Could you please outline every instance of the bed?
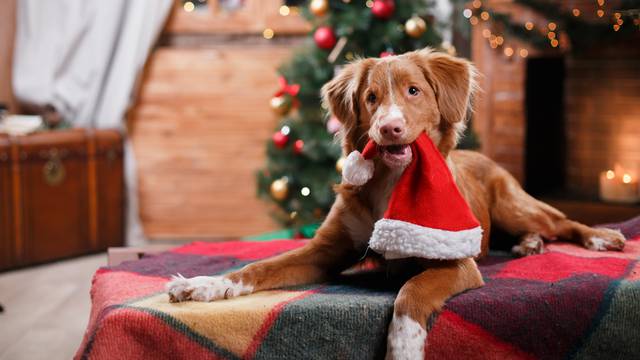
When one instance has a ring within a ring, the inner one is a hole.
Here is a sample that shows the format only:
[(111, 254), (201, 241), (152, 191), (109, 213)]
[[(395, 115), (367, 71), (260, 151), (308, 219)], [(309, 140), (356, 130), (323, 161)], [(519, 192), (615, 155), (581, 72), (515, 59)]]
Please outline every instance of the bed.
[[(384, 357), (386, 335), (397, 287), (380, 280), (386, 274), (371, 270), (354, 271), (332, 282), (263, 292), (227, 300), (208, 303), (188, 302), (171, 304), (162, 288), (171, 274), (180, 273), (185, 276), (222, 274), (258, 260), (304, 245), (305, 240), (275, 240), (214, 243), (196, 242), (156, 255), (98, 270), (94, 276), (91, 293), (92, 309), (86, 333), (76, 357), (92, 359), (128, 358), (219, 359), (375, 359)], [(640, 216), (624, 223), (605, 225), (621, 230), (629, 240), (623, 252), (592, 252), (569, 243), (551, 243), (544, 254), (517, 259), (505, 254), (494, 254), (478, 262), (487, 286), (452, 297), (441, 313), (430, 322), (426, 351), (427, 359), (530, 359), (591, 358), (640, 359)]]

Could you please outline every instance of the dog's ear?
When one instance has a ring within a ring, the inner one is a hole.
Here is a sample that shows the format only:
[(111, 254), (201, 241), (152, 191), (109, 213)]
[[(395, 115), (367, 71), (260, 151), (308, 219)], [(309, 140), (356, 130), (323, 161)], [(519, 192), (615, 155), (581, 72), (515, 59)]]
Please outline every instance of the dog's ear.
[(433, 51), (430, 47), (422, 50), (414, 52), (412, 57), (417, 64), (421, 69), (426, 79), (431, 85), (435, 93), (437, 102), (442, 119), (450, 125), (459, 128), (464, 128), (463, 124), (455, 124), (465, 120), (467, 112), (471, 110), (471, 100), (477, 89), (476, 81), (477, 71), (473, 64), (467, 60), (451, 56), (444, 53)]
[(342, 143), (343, 151), (347, 154), (354, 150), (360, 148), (359, 143), (367, 140), (363, 135), (363, 129), (361, 129), (359, 118), (359, 100), (362, 89), (371, 68), (375, 61), (372, 59), (362, 59), (346, 65), (343, 68), (334, 78), (323, 86), (321, 91), (323, 105), (343, 124), (340, 134), (342, 138)]

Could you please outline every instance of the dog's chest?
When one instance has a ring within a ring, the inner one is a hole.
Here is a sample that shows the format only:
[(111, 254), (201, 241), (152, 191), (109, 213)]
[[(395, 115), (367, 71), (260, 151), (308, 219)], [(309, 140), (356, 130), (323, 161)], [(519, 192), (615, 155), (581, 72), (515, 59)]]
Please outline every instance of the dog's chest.
[(370, 182), (364, 191), (363, 202), (367, 206), (369, 211), (365, 214), (349, 213), (345, 218), (345, 224), (354, 243), (354, 246), (358, 251), (366, 249), (370, 238), (374, 228), (375, 222), (382, 218), (388, 206), (388, 203), (396, 183), (403, 171), (399, 170), (383, 172), (376, 169), (376, 173), (383, 173), (378, 178), (374, 177)]

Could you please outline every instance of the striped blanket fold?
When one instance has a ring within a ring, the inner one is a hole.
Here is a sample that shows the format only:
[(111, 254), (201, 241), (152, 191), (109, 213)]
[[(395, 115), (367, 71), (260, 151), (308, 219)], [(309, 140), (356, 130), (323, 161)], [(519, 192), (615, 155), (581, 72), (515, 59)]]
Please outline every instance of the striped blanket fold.
[[(86, 334), (75, 358), (111, 359), (371, 359), (384, 357), (386, 335), (397, 287), (381, 285), (384, 274), (369, 272), (348, 276), (331, 283), (262, 292), (232, 299), (208, 303), (188, 302), (170, 304), (163, 288), (170, 275), (180, 273), (187, 276), (223, 274), (255, 261), (302, 246), (304, 241), (279, 240), (267, 242), (192, 243), (161, 254), (98, 270), (93, 279), (91, 294), (92, 309)], [(629, 240), (623, 252), (592, 252), (571, 244), (557, 243), (548, 245), (545, 254), (517, 259), (493, 255), (478, 262), (487, 286), (455, 296), (431, 323), (427, 340), (427, 359), (545, 359), (578, 358), (639, 359), (640, 353), (640, 216), (625, 223), (608, 225), (622, 230)]]

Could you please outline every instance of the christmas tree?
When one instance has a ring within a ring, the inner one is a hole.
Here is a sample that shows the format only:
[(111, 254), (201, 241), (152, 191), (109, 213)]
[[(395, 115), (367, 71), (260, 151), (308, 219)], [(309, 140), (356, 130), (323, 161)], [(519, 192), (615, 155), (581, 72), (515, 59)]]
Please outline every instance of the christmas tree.
[[(379, 57), (390, 56), (429, 46), (439, 48), (443, 43), (437, 30), (440, 26), (432, 14), (434, 3), (430, 1), (400, 0), (312, 0), (301, 12), (314, 25), (305, 44), (295, 52), (291, 60), (280, 68), (280, 89), (271, 101), (271, 106), (282, 118), (267, 145), (267, 163), (265, 168), (258, 173), (258, 194), (273, 204), (273, 215), (283, 225), (298, 229), (305, 225), (321, 222), (334, 200), (333, 185), (340, 182), (342, 157), (341, 149), (334, 136), (340, 127), (339, 121), (329, 116), (320, 104), (320, 88), (332, 78), (342, 65), (358, 57)], [(445, 46), (445, 51), (454, 51), (450, 46)]]

